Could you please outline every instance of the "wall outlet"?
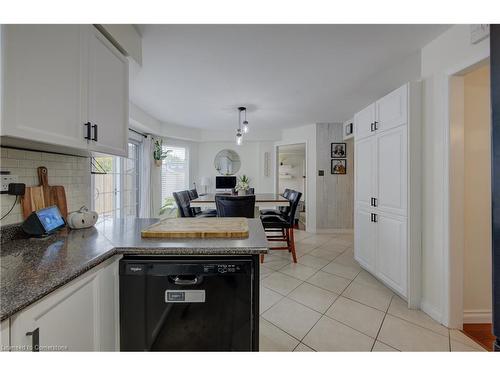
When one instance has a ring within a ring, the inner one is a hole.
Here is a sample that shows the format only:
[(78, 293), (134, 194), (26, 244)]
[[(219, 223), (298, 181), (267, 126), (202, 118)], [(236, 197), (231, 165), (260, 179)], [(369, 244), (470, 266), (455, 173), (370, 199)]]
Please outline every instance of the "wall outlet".
[(18, 181), (18, 176), (14, 175), (1, 175), (1, 183), (0, 190), (1, 194), (7, 194), (8, 190), (8, 187), (10, 183), (17, 183)]

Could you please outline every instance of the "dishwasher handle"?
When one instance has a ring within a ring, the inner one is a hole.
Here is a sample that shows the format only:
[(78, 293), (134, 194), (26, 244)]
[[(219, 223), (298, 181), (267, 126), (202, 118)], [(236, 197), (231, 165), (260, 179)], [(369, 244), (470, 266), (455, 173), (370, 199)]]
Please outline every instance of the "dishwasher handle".
[(174, 284), (181, 286), (184, 286), (197, 285), (200, 280), (201, 282), (201, 276), (199, 279), (198, 276), (193, 276), (193, 278), (182, 278), (179, 276), (171, 277), (171, 278)]

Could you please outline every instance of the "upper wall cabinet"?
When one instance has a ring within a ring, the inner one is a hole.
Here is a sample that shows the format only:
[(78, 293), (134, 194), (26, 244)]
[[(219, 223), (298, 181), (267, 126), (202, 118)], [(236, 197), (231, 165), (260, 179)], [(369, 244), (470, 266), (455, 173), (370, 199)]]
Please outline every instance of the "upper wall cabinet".
[(56, 152), (60, 146), (80, 151), (99, 151), (122, 156), (126, 155), (126, 137), (128, 125), (128, 60), (91, 25), (3, 25), (2, 30), (2, 64), (3, 72), (2, 97), (2, 123), (1, 132), (3, 145), (5, 137), (24, 141), (31, 148), (47, 149), (46, 145), (51, 145)]
[(376, 109), (375, 104), (372, 104), (355, 114), (354, 119), (354, 123), (355, 135), (356, 141), (366, 137), (371, 135), (374, 130), (375, 115)]

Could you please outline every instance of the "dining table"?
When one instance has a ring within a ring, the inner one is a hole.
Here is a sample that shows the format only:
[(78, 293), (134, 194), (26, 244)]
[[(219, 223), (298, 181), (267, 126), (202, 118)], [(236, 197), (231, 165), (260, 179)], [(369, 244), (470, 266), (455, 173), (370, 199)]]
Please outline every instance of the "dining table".
[[(273, 208), (283, 206), (289, 206), (290, 204), (289, 200), (285, 198), (280, 194), (270, 193), (259, 193), (255, 195), (256, 199), (255, 208), (255, 217), (259, 217), (259, 212), (261, 208)], [(211, 208), (216, 208), (215, 199), (215, 195), (232, 195), (229, 193), (209, 193), (200, 195), (198, 198), (190, 200), (190, 207)]]

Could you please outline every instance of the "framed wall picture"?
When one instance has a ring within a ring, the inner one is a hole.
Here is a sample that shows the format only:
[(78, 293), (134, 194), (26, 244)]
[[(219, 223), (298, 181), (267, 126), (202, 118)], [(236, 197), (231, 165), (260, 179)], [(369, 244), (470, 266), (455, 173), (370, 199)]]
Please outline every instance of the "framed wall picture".
[(332, 159), (331, 162), (331, 174), (346, 174), (347, 160), (345, 159)]
[(342, 158), (346, 158), (346, 143), (331, 143), (331, 158), (338, 159)]

